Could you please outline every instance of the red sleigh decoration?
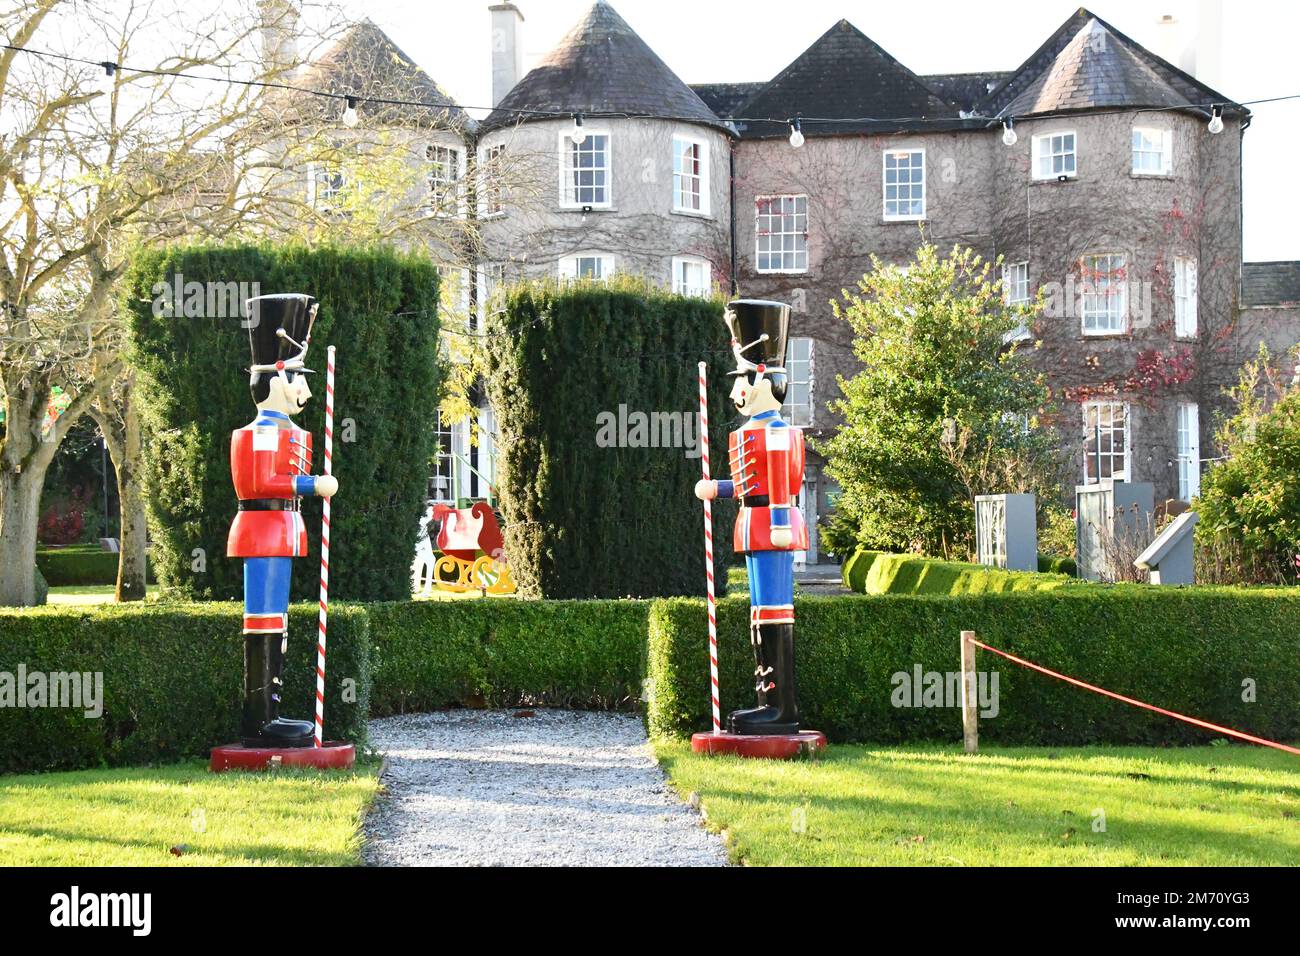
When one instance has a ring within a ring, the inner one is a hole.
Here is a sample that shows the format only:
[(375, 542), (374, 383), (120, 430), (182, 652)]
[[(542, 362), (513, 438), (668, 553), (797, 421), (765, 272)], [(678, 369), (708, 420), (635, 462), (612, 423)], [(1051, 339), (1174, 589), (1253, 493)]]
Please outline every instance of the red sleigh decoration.
[(477, 502), (470, 508), (458, 509), (446, 504), (434, 504), (431, 517), (441, 523), (437, 544), (442, 553), (434, 568), (433, 583), (441, 589), (456, 592), (480, 590), (495, 594), (515, 593), (516, 586), (509, 574), (504, 555), (502, 535), (494, 512), (486, 502)]

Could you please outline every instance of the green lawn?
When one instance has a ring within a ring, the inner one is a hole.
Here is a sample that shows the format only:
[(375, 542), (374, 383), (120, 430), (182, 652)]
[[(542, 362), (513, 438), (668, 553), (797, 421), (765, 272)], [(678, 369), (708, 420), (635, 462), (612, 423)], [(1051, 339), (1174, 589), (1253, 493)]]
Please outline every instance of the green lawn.
[[(116, 585), (63, 585), (49, 588), (47, 600), (49, 604), (70, 605), (83, 605), (115, 602)], [(158, 590), (156, 585), (147, 585), (146, 597), (156, 596)]]
[(699, 793), (710, 827), (725, 832), (733, 859), (753, 865), (1071, 865), (1096, 866), (1203, 865), (1300, 865), (1300, 757), (1262, 748), (1215, 746), (1181, 749), (1109, 748), (991, 748), (969, 758), (953, 747), (834, 745), (818, 760), (780, 762), (697, 756), (683, 743), (657, 743), (656, 752), (680, 794)]
[(157, 768), (108, 769), (32, 775), (0, 776), (0, 865), (204, 866), (229, 865), (351, 865), (359, 862), (359, 820), (377, 789), (378, 762), (361, 763), (353, 773), (280, 770), (272, 773), (208, 773), (206, 761), (193, 761)]

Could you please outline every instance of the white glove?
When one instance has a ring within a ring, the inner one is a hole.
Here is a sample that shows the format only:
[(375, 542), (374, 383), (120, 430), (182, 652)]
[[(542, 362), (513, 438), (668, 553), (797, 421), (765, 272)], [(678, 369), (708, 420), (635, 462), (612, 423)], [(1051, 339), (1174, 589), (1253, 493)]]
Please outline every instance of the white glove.
[(788, 548), (792, 542), (792, 533), (790, 529), (785, 527), (777, 527), (770, 530), (770, 540), (772, 545), (776, 548), (781, 549)]
[(338, 479), (331, 475), (320, 475), (315, 478), (315, 494), (320, 497), (326, 498), (331, 497), (338, 491)]
[(696, 497), (701, 500), (714, 500), (717, 496), (717, 486), (715, 481), (701, 479), (696, 483), (694, 491)]

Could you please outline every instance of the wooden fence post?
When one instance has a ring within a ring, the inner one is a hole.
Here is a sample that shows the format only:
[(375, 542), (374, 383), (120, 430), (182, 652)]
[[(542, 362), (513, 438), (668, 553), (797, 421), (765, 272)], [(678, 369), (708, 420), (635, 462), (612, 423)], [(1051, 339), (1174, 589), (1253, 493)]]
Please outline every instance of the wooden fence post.
[(972, 754), (978, 752), (978, 707), (976, 657), (976, 647), (972, 642), (975, 637), (975, 631), (962, 631), (960, 644), (962, 703), (962, 720), (965, 752)]

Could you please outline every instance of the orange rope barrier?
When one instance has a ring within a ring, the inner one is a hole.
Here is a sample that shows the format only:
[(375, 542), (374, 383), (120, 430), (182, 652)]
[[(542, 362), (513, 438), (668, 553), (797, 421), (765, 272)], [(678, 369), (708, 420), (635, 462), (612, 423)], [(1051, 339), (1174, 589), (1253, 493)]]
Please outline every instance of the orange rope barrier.
[(1030, 669), (1074, 685), (1137, 707), (1143, 708), (1197, 726), (1256, 744), (1277, 749), (1296, 755), (1300, 755), (1300, 749), (1262, 738), (1155, 706), (1102, 688), (1051, 670), (1042, 666), (1015, 656), (978, 640), (972, 638), (971, 643), (978, 647), (991, 652)]

